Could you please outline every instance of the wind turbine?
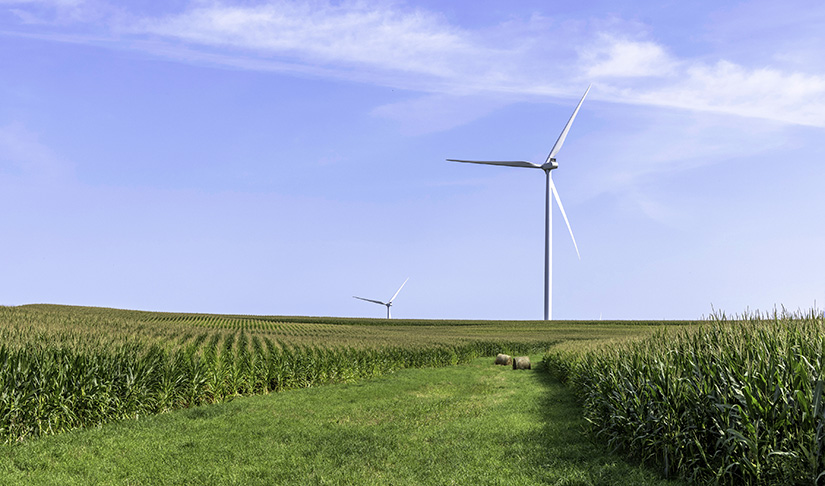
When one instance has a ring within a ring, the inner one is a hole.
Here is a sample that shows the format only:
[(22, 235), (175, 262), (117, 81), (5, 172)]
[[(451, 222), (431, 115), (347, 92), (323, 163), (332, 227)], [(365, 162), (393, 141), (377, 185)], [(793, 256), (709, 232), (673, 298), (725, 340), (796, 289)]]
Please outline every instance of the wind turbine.
[(551, 285), (552, 265), (551, 255), (552, 251), (552, 219), (551, 194), (556, 200), (571, 236), (577, 255), (580, 256), (574, 236), (555, 185), (552, 180), (551, 171), (559, 167), (555, 157), (561, 148), (572, 124), (585, 98), (589, 92), (591, 86), (588, 87), (543, 164), (540, 165), (532, 162), (522, 161), (484, 161), (449, 159), (447, 161), (531, 168), (542, 169), (546, 175), (545, 220), (545, 259), (544, 320), (550, 320), (552, 313)]
[(374, 303), (386, 306), (387, 308), (387, 318), (390, 319), (391, 317), (390, 309), (392, 305), (393, 300), (395, 299), (409, 279), (408, 277), (398, 290), (388, 302), (384, 302), (355, 296), (353, 296), (354, 298)]

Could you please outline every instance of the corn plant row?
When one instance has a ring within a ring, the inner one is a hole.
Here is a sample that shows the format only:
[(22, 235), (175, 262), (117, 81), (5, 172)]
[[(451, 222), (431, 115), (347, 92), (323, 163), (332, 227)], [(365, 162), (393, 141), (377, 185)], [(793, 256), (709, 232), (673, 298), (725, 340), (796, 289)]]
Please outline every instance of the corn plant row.
[(709, 322), (699, 328), (662, 332), (639, 342), (581, 353), (547, 352), (543, 361), (549, 371), (573, 387), (582, 400), (585, 415), (597, 435), (609, 444), (646, 462), (659, 465), (666, 476), (678, 476), (700, 483), (729, 484), (825, 484), (825, 325), (822, 314), (816, 311), (791, 315), (783, 311), (770, 317), (754, 314), (728, 320), (724, 315), (712, 316)]
[(8, 443), (91, 425), (228, 400), (238, 396), (264, 393), (373, 376), (403, 368), (454, 365), (484, 355), (490, 355), (503, 349), (525, 352), (527, 345), (483, 342), (453, 346), (441, 345), (424, 348), (392, 347), (377, 349), (335, 348), (293, 345), (241, 332), (226, 336), (201, 334), (182, 347), (175, 348), (135, 342), (118, 346), (93, 349), (51, 345), (12, 347), (0, 343), (0, 440)]

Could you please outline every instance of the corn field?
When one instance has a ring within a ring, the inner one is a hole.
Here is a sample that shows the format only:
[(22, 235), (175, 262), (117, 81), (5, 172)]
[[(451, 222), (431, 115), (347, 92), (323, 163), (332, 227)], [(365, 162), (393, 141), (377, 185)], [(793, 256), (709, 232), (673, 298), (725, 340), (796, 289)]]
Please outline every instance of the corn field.
[(516, 325), (507, 330), (491, 325), (472, 326), (457, 334), (451, 326), (358, 325), (354, 320), (338, 323), (283, 321), (273, 318), (152, 313), (109, 309), (38, 305), (17, 307), (0, 307), (0, 440), (8, 443), (123, 419), (229, 400), (239, 396), (355, 380), (404, 368), (453, 365), (500, 352), (521, 353), (548, 348), (547, 333), (536, 332), (535, 324)]
[(612, 446), (660, 468), (666, 476), (678, 476), (702, 484), (825, 484), (825, 320), (819, 311), (791, 314), (784, 311), (772, 315), (748, 314), (730, 319), (719, 313), (699, 327), (663, 331), (641, 341), (583, 352), (559, 351), (546, 353), (543, 361), (549, 372), (572, 386), (581, 399), (586, 416), (596, 434)]

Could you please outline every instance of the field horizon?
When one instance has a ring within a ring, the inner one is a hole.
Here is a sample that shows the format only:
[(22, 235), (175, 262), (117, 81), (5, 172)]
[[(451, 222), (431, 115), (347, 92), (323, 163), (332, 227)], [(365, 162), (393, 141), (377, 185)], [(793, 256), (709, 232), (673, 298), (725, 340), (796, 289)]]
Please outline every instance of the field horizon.
[(540, 319), (504, 319), (404, 318), (369, 317), (361, 316), (309, 315), (263, 314), (221, 313), (208, 313), (181, 311), (150, 310), (115, 307), (38, 302), (15, 305), (0, 305), (0, 308), (67, 309), (113, 311), (128, 313), (139, 313), (187, 317), (207, 316), (244, 319), (255, 318), (270, 320), (283, 320), (283, 322), (354, 323), (398, 324), (405, 325), (413, 324), (432, 325), (439, 323), (463, 323), (469, 324), (488, 323), (530, 323), (537, 322), (599, 324), (630, 324), (653, 325), (690, 325), (704, 322), (708, 319), (704, 317), (693, 319), (554, 319), (547, 321)]

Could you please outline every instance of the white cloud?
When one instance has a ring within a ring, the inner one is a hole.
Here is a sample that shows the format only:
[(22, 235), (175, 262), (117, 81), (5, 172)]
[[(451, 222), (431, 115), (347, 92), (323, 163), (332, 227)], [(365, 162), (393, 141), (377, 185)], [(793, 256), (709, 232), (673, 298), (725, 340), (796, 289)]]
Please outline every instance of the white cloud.
[(0, 0), (0, 5), (10, 5), (17, 8), (10, 8), (9, 11), (19, 18), (23, 24), (36, 25), (63, 25), (84, 22), (92, 22), (98, 20), (102, 14), (98, 9), (108, 10), (105, 6), (101, 7), (95, 4), (95, 0)]
[(674, 74), (677, 62), (668, 55), (663, 47), (653, 42), (646, 41), (642, 42), (605, 37), (604, 42), (584, 50), (581, 56), (585, 64), (586, 75), (590, 78), (637, 77), (666, 76)]
[(282, 56), (307, 62), (337, 65), (356, 65), (442, 76), (455, 76), (453, 63), (458, 53), (473, 54), (477, 48), (465, 40), (459, 30), (452, 27), (435, 14), (417, 9), (395, 9), (382, 5), (372, 5), (361, 2), (347, 2), (337, 5), (322, 3), (276, 2), (263, 5), (244, 7), (215, 4), (200, 7), (169, 17), (141, 21), (133, 27), (134, 31), (153, 34), (189, 43), (253, 51), (263, 56)]
[[(421, 100), (377, 109), (375, 113), (393, 118), (403, 106), (413, 114), (436, 99), (455, 106), (468, 97), (487, 98), (487, 105), (517, 101), (544, 101), (561, 96), (575, 98), (589, 81), (595, 82), (591, 99), (769, 119), (783, 123), (825, 127), (825, 73), (813, 65), (810, 72), (792, 72), (768, 65), (752, 66), (705, 54), (703, 58), (677, 57), (667, 45), (654, 39), (634, 37), (633, 29), (618, 22), (609, 25), (578, 23), (564, 25), (540, 15), (505, 18), (497, 25), (471, 29), (451, 23), (440, 13), (395, 2), (352, 0), (343, 2), (278, 0), (266, 3), (196, 2), (173, 14), (128, 15), (114, 6), (80, 0), (57, 0), (53, 2), (12, 2), (33, 19), (47, 5), (72, 13), (74, 21), (98, 34), (87, 37), (87, 43), (122, 49), (134, 49), (173, 59), (244, 69), (306, 74), (395, 87), (429, 95)], [(82, 42), (83, 34), (66, 37), (66, 32), (53, 33), (51, 39), (60, 42)], [(91, 15), (98, 15), (98, 22), (90, 22)], [(445, 122), (444, 129), (457, 125)]]
[(627, 100), (645, 104), (676, 107), (692, 110), (732, 114), (739, 116), (761, 118), (794, 124), (825, 127), (825, 76), (794, 72), (789, 73), (769, 68), (751, 69), (725, 61), (720, 61), (713, 65), (695, 64), (687, 68), (680, 80), (666, 86), (644, 92), (638, 91), (627, 96)]
[[(674, 57), (665, 46), (650, 40), (633, 40), (619, 34), (599, 33), (594, 41), (577, 51), (572, 48), (590, 35), (586, 30), (564, 31), (574, 38), (561, 44), (556, 26), (550, 26), (542, 16), (519, 22), (510, 19), (487, 31), (471, 31), (450, 24), (439, 14), (396, 4), (362, 2), (326, 3), (279, 2), (255, 6), (232, 6), (220, 3), (204, 5), (172, 16), (138, 22), (131, 27), (136, 34), (150, 34), (185, 44), (193, 52), (209, 48), (234, 50), (235, 54), (222, 51), (228, 63), (252, 68), (300, 70), (431, 93), (432, 97), (377, 109), (375, 113), (392, 118), (400, 107), (410, 108), (409, 117), (436, 98), (446, 105), (460, 105), (463, 97), (486, 97), (502, 103), (518, 100), (574, 95), (586, 81), (595, 81), (594, 99), (660, 106), (774, 120), (786, 123), (825, 127), (825, 75), (787, 72), (767, 67), (752, 68), (720, 59), (714, 63)], [(444, 130), (460, 123), (445, 123)]]

